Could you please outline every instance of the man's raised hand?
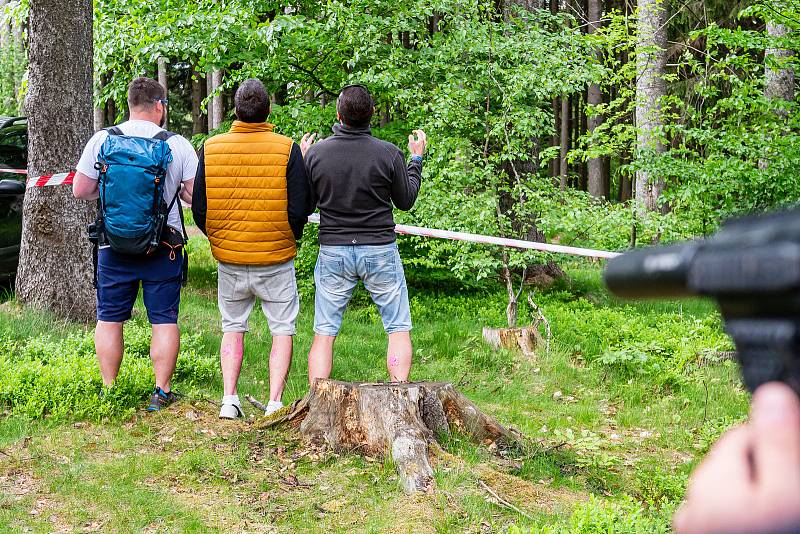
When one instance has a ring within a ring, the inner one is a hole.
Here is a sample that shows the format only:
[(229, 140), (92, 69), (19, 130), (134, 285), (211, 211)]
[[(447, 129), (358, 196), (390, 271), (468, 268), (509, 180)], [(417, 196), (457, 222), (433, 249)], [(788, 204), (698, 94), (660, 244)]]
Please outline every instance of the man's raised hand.
[(302, 138), (300, 145), (301, 152), (304, 157), (309, 149), (314, 143), (317, 135), (316, 133), (306, 133)]
[(409, 143), (408, 148), (412, 155), (422, 156), (425, 152), (427, 144), (427, 138), (425, 132), (422, 130), (414, 130), (413, 132), (409, 137)]

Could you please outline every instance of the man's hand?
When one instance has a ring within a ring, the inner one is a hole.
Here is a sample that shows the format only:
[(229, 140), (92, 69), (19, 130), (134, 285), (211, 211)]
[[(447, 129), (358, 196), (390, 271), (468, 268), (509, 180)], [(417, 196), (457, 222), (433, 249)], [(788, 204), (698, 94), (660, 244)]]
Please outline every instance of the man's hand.
[(317, 135), (316, 133), (306, 133), (302, 138), (300, 145), (301, 152), (304, 158), (309, 149), (314, 143)]
[(768, 532), (781, 532), (789, 528), (800, 526), (800, 399), (789, 387), (781, 383), (771, 383), (758, 388), (753, 397), (750, 422), (729, 432), (718, 441), (702, 464), (696, 469), (690, 481), (686, 501), (673, 519), (676, 534)]
[(412, 155), (423, 156), (425, 152), (427, 144), (427, 138), (425, 132), (422, 130), (414, 130), (412, 134), (413, 135), (409, 135), (409, 143), (408, 147), (410, 152)]

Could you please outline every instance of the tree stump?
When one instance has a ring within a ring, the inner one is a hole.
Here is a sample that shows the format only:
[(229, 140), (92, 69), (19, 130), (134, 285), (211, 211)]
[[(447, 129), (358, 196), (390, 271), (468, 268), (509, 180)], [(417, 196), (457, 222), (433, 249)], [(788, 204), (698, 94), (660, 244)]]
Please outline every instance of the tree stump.
[(427, 491), (434, 486), (433, 470), (429, 458), (429, 445), (434, 444), (439, 436), (456, 432), (464, 434), (481, 444), (508, 447), (518, 442), (514, 434), (484, 413), (448, 383), (351, 383), (321, 379), (315, 381), (307, 395), (288, 408), (278, 412), (264, 422), (266, 428), (288, 423), (298, 423), (304, 439), (314, 446), (340, 452), (357, 452), (363, 455), (382, 458), (389, 454), (396, 465), (402, 487), (408, 493)]
[(536, 324), (522, 328), (491, 328), (485, 327), (483, 330), (483, 339), (490, 345), (495, 348), (503, 348), (511, 350), (519, 349), (524, 355), (529, 357), (534, 355), (536, 346), (543, 342), (538, 326), (538, 321)]

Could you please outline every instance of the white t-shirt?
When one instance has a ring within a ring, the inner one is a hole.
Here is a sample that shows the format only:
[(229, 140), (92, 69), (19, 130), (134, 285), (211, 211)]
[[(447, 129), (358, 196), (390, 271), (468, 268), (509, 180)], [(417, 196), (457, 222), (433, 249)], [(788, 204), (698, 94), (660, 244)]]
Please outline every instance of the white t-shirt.
[[(167, 141), (173, 156), (173, 161), (169, 164), (164, 191), (165, 201), (169, 204), (172, 200), (181, 183), (195, 178), (198, 164), (198, 158), (194, 149), (188, 140), (176, 134)], [(100, 173), (94, 167), (98, 157), (100, 150), (108, 135), (107, 131), (101, 130), (94, 135), (88, 142), (75, 169), (90, 178), (97, 180)], [(136, 137), (153, 138), (164, 129), (149, 121), (139, 120), (131, 120), (118, 125), (123, 134)], [(179, 210), (181, 206), (179, 199), (169, 214), (167, 225), (180, 230), (181, 226)]]

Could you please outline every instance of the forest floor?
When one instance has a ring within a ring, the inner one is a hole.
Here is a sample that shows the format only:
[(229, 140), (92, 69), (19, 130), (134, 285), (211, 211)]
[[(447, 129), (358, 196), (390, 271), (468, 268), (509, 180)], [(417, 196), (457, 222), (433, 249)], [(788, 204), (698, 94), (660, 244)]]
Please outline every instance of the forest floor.
[[(601, 286), (599, 266), (579, 262), (566, 266), (571, 282), (536, 296), (554, 327), (553, 347), (529, 359), (510, 351), (493, 351), (481, 341), (482, 326), (501, 326), (504, 309), (503, 293), (423, 280), (409, 268), (415, 348), (413, 379), (450, 381), (488, 413), (529, 437), (530, 447), (500, 455), (453, 435), (443, 444), (447, 453), (435, 458), (436, 488), (431, 494), (407, 496), (400, 490), (392, 461), (308, 450), (293, 430), (257, 430), (258, 412), (245, 405), (249, 418), (238, 423), (218, 420), (219, 378), (193, 388), (182, 402), (160, 414), (137, 412), (129, 418), (94, 421), (26, 417), (9, 408), (0, 418), (0, 531), (161, 532), (496, 532), (666, 532), (671, 513), (684, 494), (687, 476), (717, 435), (745, 416), (748, 399), (732, 362), (706, 362), (703, 356), (725, 348), (717, 314), (708, 302), (622, 304), (609, 296)], [(362, 289), (347, 312), (337, 347), (333, 375), (341, 380), (374, 381), (385, 379), (385, 338), (377, 312)], [(220, 338), (215, 295), (215, 270), (204, 240), (193, 236), (192, 281), (184, 295), (182, 327), (198, 335), (204, 351), (216, 355)], [(265, 398), (270, 340), (264, 317), (253, 313), (239, 393)], [(86, 330), (17, 307), (12, 301), (0, 312), (0, 337), (24, 340), (38, 336), (61, 336)], [(290, 402), (306, 392), (306, 357), (312, 337), (313, 298), (304, 297), (293, 363), (284, 400)]]

